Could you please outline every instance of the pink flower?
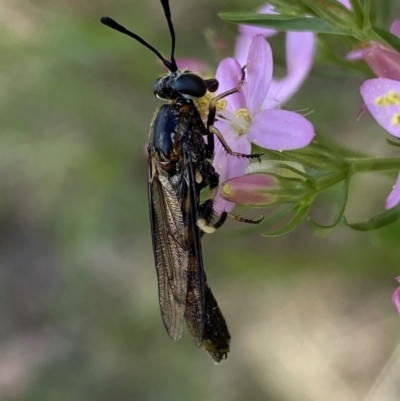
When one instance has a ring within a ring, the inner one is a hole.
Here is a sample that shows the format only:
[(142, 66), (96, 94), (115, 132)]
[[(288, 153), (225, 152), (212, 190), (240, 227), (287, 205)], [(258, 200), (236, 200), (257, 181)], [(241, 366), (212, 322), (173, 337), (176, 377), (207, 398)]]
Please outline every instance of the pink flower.
[[(355, 50), (346, 57), (351, 60), (357, 60), (362, 58), (370, 67), (377, 77), (386, 78), (397, 80), (400, 80), (400, 53), (389, 47), (380, 43), (372, 41), (368, 48)], [(391, 33), (399, 37), (400, 37), (400, 20), (395, 20), (391, 27)]]
[[(398, 287), (394, 292), (392, 297), (392, 301), (394, 304), (396, 308), (398, 313), (400, 314), (400, 287)], [(400, 277), (397, 277), (396, 279), (400, 284)]]
[(386, 200), (385, 206), (387, 210), (388, 209), (392, 208), (397, 205), (400, 201), (400, 172), (397, 179), (397, 180), (390, 193)]
[[(366, 106), (374, 118), (387, 132), (400, 139), (400, 81), (383, 78), (373, 78), (365, 81), (361, 86), (360, 91)], [(396, 183), (391, 192), (386, 200), (386, 208), (388, 209), (397, 205), (400, 201), (400, 174)]]
[(400, 138), (400, 81), (383, 78), (375, 78), (364, 81), (360, 88), (361, 95), (369, 111), (378, 123), (393, 136)]
[[(247, 154), (251, 153), (251, 143), (266, 148), (278, 151), (296, 149), (306, 146), (311, 142), (315, 134), (313, 125), (301, 115), (294, 112), (269, 108), (266, 101), (272, 78), (273, 63), (271, 48), (262, 35), (257, 35), (252, 40), (248, 53), (246, 64), (246, 80), (240, 92), (229, 96), (222, 101), (218, 113), (218, 120), (215, 124), (233, 151)], [(221, 185), (229, 179), (243, 175), (250, 160), (228, 155), (220, 143), (216, 140), (216, 150), (213, 164), (220, 177)], [(235, 87), (241, 78), (241, 65), (235, 59), (227, 58), (221, 62), (217, 70), (216, 77), (219, 82), (218, 94)], [(229, 212), (233, 210), (235, 203), (224, 201), (218, 193), (216, 198), (215, 211), (218, 215), (225, 210)]]
[[(286, 37), (286, 47), (287, 75), (282, 78), (273, 78), (270, 84), (268, 96), (265, 101), (276, 106), (287, 101), (300, 87), (309, 73), (313, 64), (315, 48), (315, 35), (311, 32), (287, 32)], [(278, 33), (275, 29), (265, 28), (243, 25), (239, 26), (240, 35), (237, 39), (235, 53), (235, 58), (241, 65), (245, 64), (251, 42), (253, 37), (260, 34), (266, 37), (270, 37)], [(277, 14), (274, 10), (273, 6), (267, 4), (256, 10), (261, 14)]]

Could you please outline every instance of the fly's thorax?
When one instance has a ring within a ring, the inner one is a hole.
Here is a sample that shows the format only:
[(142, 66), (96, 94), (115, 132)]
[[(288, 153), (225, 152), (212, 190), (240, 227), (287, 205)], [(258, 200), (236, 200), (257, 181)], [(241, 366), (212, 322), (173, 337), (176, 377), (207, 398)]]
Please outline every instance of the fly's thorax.
[(167, 75), (161, 77), (156, 80), (153, 86), (153, 92), (159, 99), (166, 100), (174, 100), (180, 98), (191, 99), (203, 97), (206, 93), (209, 85), (209, 80), (204, 80), (198, 75), (189, 71), (182, 71), (178, 70)]

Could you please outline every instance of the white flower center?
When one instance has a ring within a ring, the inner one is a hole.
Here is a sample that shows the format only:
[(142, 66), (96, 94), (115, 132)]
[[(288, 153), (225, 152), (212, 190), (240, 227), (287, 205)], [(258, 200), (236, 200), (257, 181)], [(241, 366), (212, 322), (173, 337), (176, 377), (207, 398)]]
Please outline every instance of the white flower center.
[(237, 109), (234, 114), (226, 110), (226, 101), (225, 99), (223, 101), (217, 103), (217, 110), (218, 114), (225, 118), (226, 120), (230, 122), (231, 128), (231, 132), (233, 135), (240, 136), (247, 134), (247, 132), (251, 124), (251, 118), (249, 112), (246, 108)]

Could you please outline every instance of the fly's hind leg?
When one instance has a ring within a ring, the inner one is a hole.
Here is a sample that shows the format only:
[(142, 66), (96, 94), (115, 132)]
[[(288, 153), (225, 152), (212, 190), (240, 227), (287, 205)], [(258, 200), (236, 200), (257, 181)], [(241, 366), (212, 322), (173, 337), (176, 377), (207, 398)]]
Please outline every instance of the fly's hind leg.
[(259, 224), (264, 218), (263, 214), (262, 216), (261, 214), (258, 218), (252, 219), (246, 218), (242, 216), (232, 213), (227, 213), (228, 217), (229, 217), (235, 220), (243, 223), (254, 224)]
[(214, 233), (217, 229), (221, 227), (228, 217), (228, 213), (224, 212), (220, 215), (217, 221), (214, 221), (214, 199), (217, 193), (218, 189), (219, 181), (219, 177), (211, 163), (208, 163), (204, 166), (206, 170), (199, 174), (207, 178), (206, 179), (207, 185), (209, 186), (210, 192), (208, 199), (198, 206), (197, 213), (197, 224), (201, 231), (201, 236), (205, 233)]
[(214, 201), (211, 199), (207, 199), (203, 204), (199, 205), (198, 210), (197, 224), (201, 231), (201, 236), (205, 233), (209, 234), (213, 233), (224, 224), (228, 216), (228, 212), (223, 212), (219, 217), (217, 221), (214, 221), (214, 212), (213, 207)]

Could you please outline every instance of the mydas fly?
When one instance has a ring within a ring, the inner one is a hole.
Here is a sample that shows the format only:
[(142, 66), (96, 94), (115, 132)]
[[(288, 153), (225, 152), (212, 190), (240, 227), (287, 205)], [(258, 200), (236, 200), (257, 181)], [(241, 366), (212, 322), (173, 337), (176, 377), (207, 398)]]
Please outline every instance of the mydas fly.
[[(213, 202), (219, 183), (219, 178), (211, 162), (214, 151), (214, 135), (218, 138), (229, 154), (238, 157), (256, 158), (261, 155), (246, 155), (233, 152), (228, 146), (220, 133), (213, 125), (216, 118), (216, 103), (221, 99), (240, 90), (245, 78), (244, 68), (241, 80), (236, 87), (215, 97), (210, 103), (207, 121), (203, 121), (193, 99), (204, 97), (207, 91), (214, 92), (218, 89), (218, 81), (214, 79), (203, 79), (192, 72), (179, 70), (174, 58), (175, 36), (168, 0), (161, 1), (168, 24), (172, 42), (171, 59), (167, 60), (152, 46), (143, 39), (107, 17), (101, 19), (102, 23), (133, 38), (152, 51), (168, 69), (169, 73), (156, 80), (153, 87), (154, 95), (168, 102), (159, 108), (151, 124), (148, 148), (148, 164), (149, 168), (148, 187), (150, 217), (154, 255), (158, 280), (159, 300), (163, 322), (168, 333), (172, 339), (179, 340), (182, 335), (184, 320), (197, 346), (203, 346), (217, 363), (226, 358), (229, 351), (230, 334), (224, 318), (208, 285), (203, 265), (201, 243), (200, 239), (203, 233), (211, 233), (223, 224), (228, 214), (224, 213), (214, 222)], [(201, 204), (200, 193), (204, 188), (209, 188), (209, 197)], [(261, 220), (237, 219), (257, 223)]]

